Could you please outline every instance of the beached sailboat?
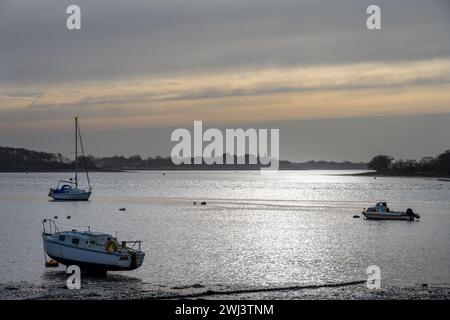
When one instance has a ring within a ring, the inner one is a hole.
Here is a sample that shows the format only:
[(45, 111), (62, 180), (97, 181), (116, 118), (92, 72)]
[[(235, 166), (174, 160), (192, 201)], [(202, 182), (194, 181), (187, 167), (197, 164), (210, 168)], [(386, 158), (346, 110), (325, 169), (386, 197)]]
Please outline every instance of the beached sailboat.
[[(92, 189), (87, 168), (86, 161), (82, 139), (77, 117), (75, 117), (75, 178), (69, 181), (65, 180), (60, 180), (56, 188), (51, 188), (49, 192), (48, 196), (56, 200), (79, 201), (87, 201), (91, 195)], [(88, 184), (88, 190), (80, 189), (78, 183), (78, 138), (80, 142), (83, 162)]]
[[(138, 268), (142, 265), (145, 255), (141, 248), (141, 241), (123, 241), (119, 243), (116, 237), (109, 234), (97, 232), (91, 232), (90, 227), (87, 227), (87, 231), (69, 230), (71, 231), (60, 231), (53, 219), (43, 219), (43, 231), (42, 235), (45, 253), (53, 260), (67, 266), (71, 265), (75, 265), (79, 266), (81, 270), (89, 272), (104, 273), (107, 271), (118, 271), (133, 270)], [(55, 265), (56, 263), (51, 264), (47, 262), (47, 265)]]

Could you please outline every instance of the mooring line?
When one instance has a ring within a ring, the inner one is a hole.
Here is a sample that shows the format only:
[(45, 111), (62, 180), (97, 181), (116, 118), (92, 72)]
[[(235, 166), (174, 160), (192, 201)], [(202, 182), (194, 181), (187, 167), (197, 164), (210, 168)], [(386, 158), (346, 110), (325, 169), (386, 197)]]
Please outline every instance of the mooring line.
[(257, 293), (264, 292), (287, 291), (292, 291), (308, 289), (314, 289), (334, 287), (340, 287), (356, 285), (366, 283), (365, 279), (364, 280), (356, 281), (336, 283), (328, 283), (316, 285), (306, 285), (286, 287), (259, 288), (251, 289), (232, 290), (222, 291), (209, 290), (202, 292), (183, 295), (158, 296), (152, 297), (147, 297), (143, 299), (150, 300), (160, 300), (173, 299), (196, 298), (209, 296), (220, 295), (231, 295), (236, 294)]

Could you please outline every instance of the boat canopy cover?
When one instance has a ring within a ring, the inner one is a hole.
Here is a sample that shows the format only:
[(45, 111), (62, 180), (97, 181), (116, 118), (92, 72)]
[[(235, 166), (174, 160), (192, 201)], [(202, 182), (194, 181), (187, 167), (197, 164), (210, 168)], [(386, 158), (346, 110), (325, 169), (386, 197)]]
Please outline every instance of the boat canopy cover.
[(52, 192), (55, 193), (64, 193), (70, 190), (72, 190), (72, 186), (67, 184), (62, 185), (61, 187), (56, 189), (52, 189)]

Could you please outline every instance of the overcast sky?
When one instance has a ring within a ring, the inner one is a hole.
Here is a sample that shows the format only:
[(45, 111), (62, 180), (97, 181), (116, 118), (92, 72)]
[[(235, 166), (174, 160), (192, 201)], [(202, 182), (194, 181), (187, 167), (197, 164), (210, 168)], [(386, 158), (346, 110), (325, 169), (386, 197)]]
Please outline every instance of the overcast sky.
[[(418, 158), (439, 153), (450, 147), (450, 2), (446, 0), (371, 0), (177, 0), (142, 1), (90, 0), (65, 1), (59, 0), (0, 0), (0, 145), (17, 146), (62, 153), (67, 150), (74, 116), (79, 114), (88, 152), (97, 155), (125, 154), (168, 155), (173, 144), (170, 140), (171, 129), (178, 127), (192, 128), (193, 120), (203, 120), (206, 127), (272, 127), (280, 129), (281, 158), (293, 160), (321, 159), (367, 161), (376, 153), (388, 153), (398, 158)], [(66, 6), (78, 4), (82, 9), (81, 31), (66, 30)], [(381, 6), (382, 30), (369, 31), (366, 27), (366, 9), (371, 3)]]

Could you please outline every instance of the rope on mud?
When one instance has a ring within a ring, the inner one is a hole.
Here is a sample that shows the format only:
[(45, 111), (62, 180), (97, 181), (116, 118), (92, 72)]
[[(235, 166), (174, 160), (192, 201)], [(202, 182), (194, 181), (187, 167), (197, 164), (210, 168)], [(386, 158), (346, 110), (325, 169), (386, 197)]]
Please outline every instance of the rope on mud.
[(183, 295), (172, 295), (164, 296), (148, 297), (144, 299), (148, 300), (173, 299), (198, 298), (202, 297), (218, 295), (232, 295), (236, 294), (257, 293), (265, 292), (286, 291), (292, 291), (308, 289), (314, 289), (334, 287), (342, 287), (355, 285), (362, 284), (368, 282), (365, 280), (361, 280), (357, 281), (346, 282), (336, 283), (328, 283), (316, 285), (306, 285), (286, 287), (259, 288), (252, 289), (230, 290), (224, 291), (220, 291), (208, 290), (203, 292)]

